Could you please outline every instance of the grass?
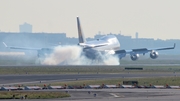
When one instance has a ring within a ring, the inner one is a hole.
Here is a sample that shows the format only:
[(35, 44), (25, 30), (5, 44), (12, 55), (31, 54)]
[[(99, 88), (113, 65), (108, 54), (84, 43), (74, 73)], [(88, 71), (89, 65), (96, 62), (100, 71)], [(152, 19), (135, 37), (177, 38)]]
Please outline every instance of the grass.
[[(105, 79), (89, 80), (84, 80), (74, 81), (58, 82), (52, 82), (49, 84), (45, 84), (47, 85), (58, 86), (56, 85), (61, 86), (67, 85), (72, 86), (83, 86), (84, 84), (87, 85), (100, 85), (105, 84), (114, 85), (123, 84), (123, 81), (138, 81), (138, 85), (144, 85), (149, 86), (150, 84), (155, 85), (167, 85), (165, 84), (176, 86), (180, 86), (180, 77), (159, 77), (155, 78), (126, 78), (110, 79)], [(35, 85), (39, 86), (43, 87), (44, 84), (35, 84)], [(30, 85), (34, 85), (34, 84), (28, 84)]]
[[(23, 96), (27, 95), (27, 99), (47, 99), (60, 98), (69, 97), (71, 96), (67, 93), (63, 92), (53, 92), (45, 91), (47, 92), (39, 91), (36, 92), (32, 91), (7, 91), (9, 92), (5, 91), (1, 91), (0, 94), (0, 99), (19, 99)], [(14, 98), (13, 96), (14, 94)]]
[(133, 72), (145, 73), (150, 72), (164, 72), (162, 73), (169, 72), (180, 72), (180, 66), (146, 66), (142, 67), (144, 69), (142, 70), (125, 70), (123, 66), (0, 66), (0, 74), (75, 74), (79, 73), (83, 74), (92, 73), (90, 74), (103, 73), (116, 73)]

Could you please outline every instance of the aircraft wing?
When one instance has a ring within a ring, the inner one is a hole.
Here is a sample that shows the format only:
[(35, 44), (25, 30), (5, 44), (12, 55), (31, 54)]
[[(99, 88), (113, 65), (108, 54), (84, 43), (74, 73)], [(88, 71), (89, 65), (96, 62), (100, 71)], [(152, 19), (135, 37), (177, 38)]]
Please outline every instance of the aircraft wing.
[(161, 50), (165, 50), (174, 49), (176, 46), (175, 42), (174, 45), (175, 46), (169, 47), (156, 48), (148, 49), (150, 50), (154, 50), (158, 51)]
[(41, 50), (43, 48), (36, 48), (24, 47), (19, 47), (11, 46), (7, 46), (6, 43), (3, 42), (3, 43), (6, 48), (15, 49), (28, 50)]
[(126, 54), (134, 55), (135, 54), (143, 54), (154, 51), (165, 50), (174, 49), (176, 45), (174, 42), (174, 45), (170, 47), (166, 47), (156, 48), (149, 48), (151, 49), (146, 48), (142, 48), (129, 50), (119, 50), (115, 51), (115, 54), (119, 54), (120, 57), (125, 57)]
[(91, 45), (83, 43), (79, 43), (79, 45), (84, 47), (84, 49), (91, 48), (99, 47), (108, 45), (108, 43), (96, 44), (89, 44)]

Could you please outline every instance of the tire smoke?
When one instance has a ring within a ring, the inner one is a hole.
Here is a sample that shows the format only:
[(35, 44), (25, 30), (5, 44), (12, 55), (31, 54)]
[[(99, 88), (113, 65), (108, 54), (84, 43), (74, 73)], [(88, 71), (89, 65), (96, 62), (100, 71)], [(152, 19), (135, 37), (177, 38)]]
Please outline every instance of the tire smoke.
[(101, 60), (97, 59), (93, 59), (93, 60), (88, 58), (84, 55), (82, 54), (83, 52), (82, 47), (76, 46), (57, 46), (59, 47), (55, 47), (53, 53), (50, 53), (52, 54), (46, 56), (42, 61), (41, 64), (46, 65), (119, 65), (119, 61), (118, 57), (106, 54), (102, 55), (101, 56)]

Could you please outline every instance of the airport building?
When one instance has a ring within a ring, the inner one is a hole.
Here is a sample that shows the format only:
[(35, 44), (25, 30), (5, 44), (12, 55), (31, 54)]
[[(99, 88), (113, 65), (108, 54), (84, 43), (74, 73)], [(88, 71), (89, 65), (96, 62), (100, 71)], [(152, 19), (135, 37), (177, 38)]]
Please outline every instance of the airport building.
[(19, 32), (22, 33), (32, 33), (32, 25), (25, 22), (24, 24), (20, 25), (19, 26)]

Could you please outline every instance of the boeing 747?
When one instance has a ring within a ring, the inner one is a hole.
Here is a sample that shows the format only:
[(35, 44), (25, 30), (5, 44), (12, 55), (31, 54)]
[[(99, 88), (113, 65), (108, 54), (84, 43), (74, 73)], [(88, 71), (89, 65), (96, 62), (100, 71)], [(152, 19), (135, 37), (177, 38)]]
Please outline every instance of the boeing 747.
[[(101, 56), (106, 54), (113, 55), (117, 56), (120, 60), (128, 54), (130, 55), (131, 60), (136, 61), (134, 60), (138, 60), (139, 56), (139, 54), (141, 54), (145, 55), (146, 53), (150, 53), (150, 58), (155, 59), (158, 57), (158, 51), (163, 50), (167, 50), (176, 48), (175, 47), (175, 42), (173, 46), (160, 48), (153, 48), (149, 49), (147, 48), (143, 48), (127, 50), (121, 50), (120, 47), (120, 43), (116, 36), (112, 35), (106, 35), (98, 39), (91, 41), (86, 41), (84, 34), (83, 34), (81, 26), (79, 17), (77, 17), (77, 23), (78, 35), (79, 41), (78, 45), (83, 48), (83, 54), (87, 57), (91, 59), (95, 59), (100, 57)], [(15, 49), (32, 50), (37, 50), (38, 52), (38, 57), (41, 57), (46, 55), (44, 54), (49, 54), (54, 51), (53, 50), (52, 48), (42, 48), (36, 49), (23, 47), (19, 47), (7, 46), (3, 41), (3, 44), (7, 47), (11, 49)]]
[(120, 60), (128, 54), (130, 54), (130, 58), (134, 61), (138, 59), (139, 58), (139, 54), (143, 54), (144, 55), (149, 52), (150, 52), (150, 56), (152, 59), (156, 59), (158, 57), (158, 53), (157, 51), (161, 50), (165, 50), (174, 49), (175, 48), (175, 44), (174, 42), (174, 46), (169, 47), (157, 48), (147, 49), (149, 48), (143, 48), (128, 50), (121, 50), (120, 47), (120, 43), (116, 37), (117, 36), (111, 35), (107, 35), (100, 38), (96, 40), (92, 41), (86, 41), (86, 40), (82, 31), (82, 29), (80, 23), (79, 17), (77, 17), (78, 36), (79, 38), (79, 45), (83, 47), (83, 51), (84, 51), (86, 56), (93, 59), (98, 57), (98, 53), (105, 54), (117, 55)]

